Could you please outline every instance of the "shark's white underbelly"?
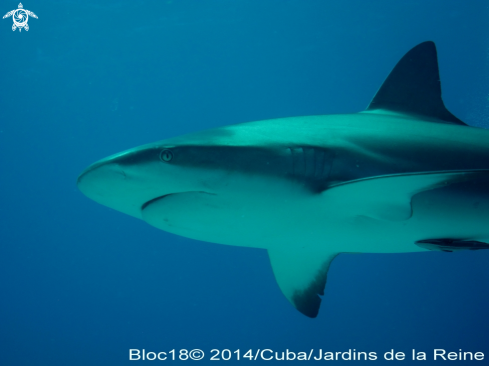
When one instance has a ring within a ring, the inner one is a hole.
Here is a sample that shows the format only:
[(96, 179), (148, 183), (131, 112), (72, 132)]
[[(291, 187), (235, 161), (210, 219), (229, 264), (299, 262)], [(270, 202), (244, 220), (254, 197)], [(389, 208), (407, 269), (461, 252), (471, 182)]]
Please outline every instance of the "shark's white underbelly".
[(145, 208), (143, 218), (150, 224), (163, 230), (194, 239), (221, 244), (272, 249), (291, 247), (302, 247), (307, 250), (318, 251), (385, 253), (413, 252), (425, 250), (414, 243), (419, 240), (448, 238), (455, 239), (487, 241), (489, 237), (489, 190), (480, 185), (463, 183), (419, 193), (412, 198), (412, 216), (405, 220), (379, 219), (373, 215), (342, 212), (342, 208), (331, 204), (321, 195), (298, 190), (294, 187), (280, 186), (266, 190), (267, 195), (257, 193), (265, 190), (251, 190), (244, 195), (238, 195), (232, 192), (216, 194), (189, 192), (170, 195), (157, 201)]

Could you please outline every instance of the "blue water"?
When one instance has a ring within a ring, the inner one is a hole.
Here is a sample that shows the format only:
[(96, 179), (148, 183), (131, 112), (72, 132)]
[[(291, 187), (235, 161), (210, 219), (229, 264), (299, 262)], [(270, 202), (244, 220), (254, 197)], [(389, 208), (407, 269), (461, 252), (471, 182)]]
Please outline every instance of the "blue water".
[[(92, 162), (125, 149), (197, 130), (241, 122), (289, 116), (356, 112), (364, 109), (396, 62), (414, 45), (430, 39), (437, 44), (444, 103), (452, 113), (471, 125), (489, 127), (489, 4), (484, 0), (363, 1), (290, 0), (26, 1), (23, 7), (34, 12), (40, 19), (29, 18), (29, 31), (12, 31), (12, 17), (0, 21), (0, 365), (110, 365), (139, 364), (129, 360), (129, 348), (159, 351), (204, 349), (207, 364), (212, 348), (247, 351), (268, 348), (277, 351), (376, 351), (381, 364), (384, 351), (424, 351), (430, 361), (435, 348), (485, 353), (485, 364), (489, 358), (488, 336), (489, 256), (487, 252), (340, 255), (332, 264), (320, 313), (316, 319), (308, 319), (293, 308), (278, 289), (265, 250), (216, 245), (174, 236), (89, 200), (76, 189), (76, 176)], [(0, 1), (2, 15), (18, 7), (16, 1)]]

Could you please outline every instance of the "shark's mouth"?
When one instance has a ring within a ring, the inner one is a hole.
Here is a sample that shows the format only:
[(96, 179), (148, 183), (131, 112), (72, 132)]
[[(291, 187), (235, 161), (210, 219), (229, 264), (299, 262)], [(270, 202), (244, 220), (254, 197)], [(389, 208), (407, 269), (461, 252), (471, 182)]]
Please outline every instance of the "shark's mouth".
[(203, 230), (207, 231), (211, 227), (215, 226), (216, 223), (213, 218), (217, 215), (221, 214), (226, 208), (222, 201), (218, 199), (216, 194), (199, 191), (184, 192), (172, 193), (157, 197), (143, 204), (141, 210), (143, 220), (151, 225), (163, 230), (172, 232), (182, 234), (182, 230), (199, 231)]
[(161, 200), (163, 200), (166, 198), (174, 196), (179, 195), (197, 194), (212, 195), (216, 195), (214, 194), (202, 191), (188, 191), (186, 192), (179, 192), (166, 194), (152, 199), (144, 203), (141, 207), (141, 211), (143, 211), (149, 206), (156, 203)]
[(169, 194), (163, 195), (150, 200), (144, 203), (141, 207), (141, 211), (143, 211), (149, 206), (153, 203), (157, 202), (158, 201), (174, 194), (176, 193), (171, 193)]

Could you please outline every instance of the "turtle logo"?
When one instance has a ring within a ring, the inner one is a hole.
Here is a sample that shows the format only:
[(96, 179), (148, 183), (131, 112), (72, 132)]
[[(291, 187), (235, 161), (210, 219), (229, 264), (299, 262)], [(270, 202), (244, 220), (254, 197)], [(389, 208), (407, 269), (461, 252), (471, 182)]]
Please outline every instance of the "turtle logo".
[(38, 17), (33, 12), (23, 9), (23, 5), (19, 2), (18, 8), (11, 11), (4, 15), (3, 18), (4, 19), (11, 16), (13, 17), (13, 21), (12, 30), (15, 31), (18, 27), (19, 33), (23, 27), (27, 32), (29, 29), (29, 27), (27, 23), (28, 21), (29, 15), (37, 19)]

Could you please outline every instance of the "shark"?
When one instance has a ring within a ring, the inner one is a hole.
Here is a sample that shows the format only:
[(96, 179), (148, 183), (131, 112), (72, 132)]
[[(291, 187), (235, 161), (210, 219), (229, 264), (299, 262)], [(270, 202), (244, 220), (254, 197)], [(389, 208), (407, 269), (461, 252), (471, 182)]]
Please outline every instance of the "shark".
[(436, 46), (429, 41), (415, 46), (394, 67), (366, 109), (360, 113), (290, 117), (235, 124), (175, 137), (134, 148), (102, 159), (85, 169), (78, 178), (77, 185), (81, 192), (96, 202), (146, 222), (159, 229), (203, 242), (267, 249), (275, 278), (283, 294), (298, 311), (312, 319), (318, 315), (331, 263), (339, 253), (406, 253), (410, 252), (476, 250), (489, 248), (489, 130), (469, 126), (448, 111), (442, 100)]

